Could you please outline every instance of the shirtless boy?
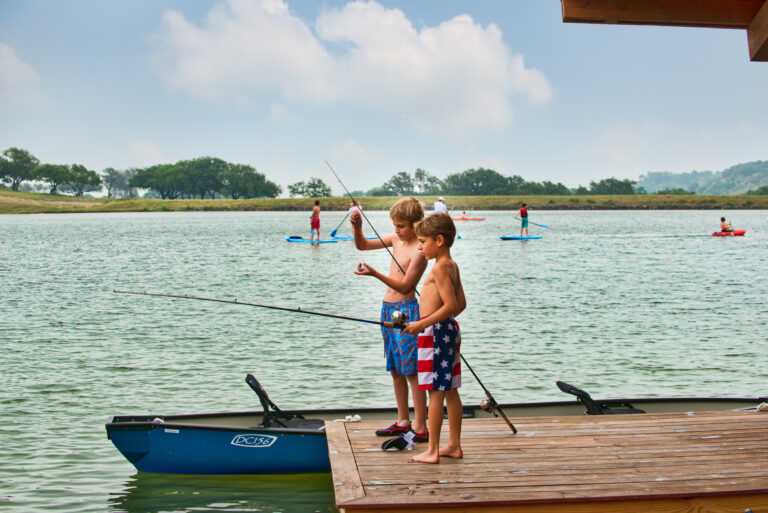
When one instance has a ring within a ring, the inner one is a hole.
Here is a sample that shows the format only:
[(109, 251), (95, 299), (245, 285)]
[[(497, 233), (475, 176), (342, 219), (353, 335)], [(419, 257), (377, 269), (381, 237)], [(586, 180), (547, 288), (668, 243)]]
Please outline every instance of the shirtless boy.
[[(356, 246), (358, 250), (373, 250), (391, 246), (394, 259), (386, 276), (366, 263), (359, 263), (355, 274), (375, 277), (387, 285), (381, 312), (381, 322), (391, 322), (393, 311), (398, 310), (405, 313), (409, 320), (419, 320), (419, 304), (415, 297), (416, 287), (428, 264), (420, 252), (413, 225), (424, 218), (424, 208), (417, 199), (411, 197), (399, 200), (390, 210), (390, 217), (394, 225), (395, 231), (376, 240), (367, 240), (362, 233), (362, 217), (360, 211), (352, 212), (350, 217)], [(426, 393), (419, 390), (417, 375), (417, 338), (415, 334), (407, 334), (399, 329), (382, 327), (387, 369), (392, 376), (398, 414), (397, 422), (388, 427), (375, 431), (378, 436), (397, 436), (408, 432), (412, 428), (415, 442), (426, 442), (428, 438), (426, 419)], [(413, 398), (414, 420), (411, 426), (408, 402), (408, 390), (410, 385)]]
[[(428, 450), (414, 457), (412, 461), (428, 463), (439, 463), (439, 457), (463, 458), (460, 440), (462, 417), (462, 404), (457, 390), (461, 383), (460, 368), (460, 339), (459, 327), (455, 319), (466, 307), (466, 301), (457, 264), (451, 259), (450, 248), (456, 236), (455, 224), (447, 213), (434, 213), (421, 222), (415, 228), (421, 252), (427, 260), (436, 260), (427, 276), (419, 300), (420, 320), (406, 324), (404, 332), (414, 335), (418, 334), (419, 368), (418, 378), (419, 390), (429, 390), (429, 410), (428, 415), (430, 436)], [(450, 430), (448, 443), (439, 448), (444, 403), (446, 405)]]
[(310, 240), (314, 240), (315, 234), (317, 235), (317, 240), (320, 240), (320, 202), (319, 200), (315, 200), (311, 215), (311, 233)]

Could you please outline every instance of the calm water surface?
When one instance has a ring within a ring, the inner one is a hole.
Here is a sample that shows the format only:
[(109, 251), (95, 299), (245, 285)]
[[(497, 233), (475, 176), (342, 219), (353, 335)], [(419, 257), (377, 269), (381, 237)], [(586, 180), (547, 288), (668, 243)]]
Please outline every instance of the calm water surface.
[[(308, 234), (308, 213), (161, 213), (0, 216), (0, 346), (2, 350), (0, 450), (0, 507), (23, 511), (255, 511), (278, 512), (333, 511), (331, 477), (211, 477), (138, 474), (105, 437), (104, 423), (109, 415), (136, 413), (187, 413), (259, 409), (257, 400), (242, 378), (253, 372), (281, 408), (392, 405), (391, 380), (385, 371), (380, 336), (377, 326), (248, 307), (113, 294), (113, 288), (195, 294), (318, 310), (376, 320), (385, 287), (374, 279), (353, 275), (355, 264), (362, 260), (384, 271), (389, 263), (386, 252), (358, 253), (351, 242), (315, 246), (285, 243), (284, 235)], [(551, 226), (549, 230), (530, 228), (545, 238), (529, 242), (499, 241), (498, 235), (519, 233), (511, 213), (481, 212), (487, 221), (457, 223), (462, 238), (453, 247), (469, 302), (461, 318), (464, 354), (498, 400), (505, 402), (565, 399), (553, 385), (558, 378), (580, 385), (598, 396), (755, 396), (768, 394), (764, 356), (768, 334), (768, 211), (666, 211), (662, 212), (532, 212), (532, 221)], [(748, 231), (746, 237), (721, 239), (710, 236), (723, 214)], [(461, 393), (466, 402), (478, 403), (485, 395), (468, 376)], [(385, 212), (367, 214), (381, 234), (392, 228)], [(340, 222), (344, 214), (327, 212), (322, 215), (324, 235)]]

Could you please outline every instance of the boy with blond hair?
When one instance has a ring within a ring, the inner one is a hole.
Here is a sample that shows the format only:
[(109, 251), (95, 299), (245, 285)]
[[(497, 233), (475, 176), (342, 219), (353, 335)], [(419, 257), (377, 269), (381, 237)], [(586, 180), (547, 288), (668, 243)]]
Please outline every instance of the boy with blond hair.
[[(387, 286), (381, 312), (381, 322), (392, 322), (392, 314), (396, 309), (406, 314), (409, 320), (419, 320), (419, 304), (415, 297), (416, 287), (426, 268), (427, 262), (420, 252), (413, 226), (424, 218), (424, 208), (417, 199), (410, 197), (397, 201), (390, 210), (390, 217), (394, 225), (394, 232), (374, 240), (366, 239), (362, 231), (362, 217), (360, 211), (352, 212), (350, 217), (356, 248), (363, 251), (391, 247), (393, 258), (387, 275), (382, 274), (366, 263), (359, 263), (354, 274), (376, 277)], [(398, 422), (376, 431), (377, 436), (399, 436), (412, 429), (414, 442), (427, 442), (429, 436), (426, 423), (426, 393), (420, 390), (417, 377), (417, 336), (395, 328), (382, 328), (387, 369), (392, 376), (397, 408)], [(409, 385), (413, 396), (414, 420), (411, 425), (408, 403), (408, 393)]]
[[(428, 463), (439, 463), (439, 457), (463, 458), (463, 453), (460, 442), (462, 415), (462, 405), (458, 390), (461, 384), (460, 365), (460, 335), (458, 323), (454, 320), (467, 306), (458, 266), (451, 257), (450, 250), (456, 235), (456, 229), (452, 219), (447, 213), (434, 213), (417, 225), (415, 230), (419, 244), (419, 250), (427, 260), (436, 260), (427, 276), (419, 300), (420, 320), (408, 323), (404, 329), (407, 334), (418, 335), (418, 374), (419, 390), (429, 390), (429, 408), (428, 415), (430, 436), (428, 450), (414, 457), (412, 461)], [(446, 405), (450, 431), (447, 445), (439, 447), (444, 405)]]

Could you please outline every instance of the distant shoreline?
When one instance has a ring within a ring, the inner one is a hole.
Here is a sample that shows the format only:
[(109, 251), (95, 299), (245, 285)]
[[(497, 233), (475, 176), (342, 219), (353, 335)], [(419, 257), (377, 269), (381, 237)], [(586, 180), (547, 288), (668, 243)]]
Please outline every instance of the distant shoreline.
[[(487, 210), (516, 211), (522, 202), (526, 202), (532, 210), (714, 210), (737, 209), (768, 209), (768, 195), (707, 196), (701, 195), (666, 195), (649, 194), (645, 195), (501, 196), (444, 196), (451, 212)], [(234, 200), (218, 199), (214, 200), (188, 199), (182, 200), (79, 198), (70, 196), (20, 192), (0, 188), (0, 214), (78, 213), (113, 212), (169, 212), (192, 211), (309, 211), (316, 198), (279, 198)], [(400, 197), (358, 197), (365, 210), (388, 210)], [(344, 211), (348, 209), (350, 201), (348, 197), (319, 198), (324, 211)], [(438, 196), (419, 196), (429, 212)]]

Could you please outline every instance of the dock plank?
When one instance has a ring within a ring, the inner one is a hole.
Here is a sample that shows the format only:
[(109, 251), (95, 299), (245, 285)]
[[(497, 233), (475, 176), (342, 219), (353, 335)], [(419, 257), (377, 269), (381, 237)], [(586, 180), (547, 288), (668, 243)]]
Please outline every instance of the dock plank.
[[(569, 511), (744, 511), (747, 507), (768, 509), (768, 414), (740, 411), (607, 416), (540, 417), (512, 419), (520, 432), (513, 436), (504, 422), (498, 419), (463, 419), (462, 444), (466, 458), (459, 460), (443, 458), (438, 466), (411, 462), (414, 452), (381, 452), (382, 439), (372, 434), (377, 426), (371, 422), (328, 425), (332, 465), (337, 506), (345, 513), (362, 512), (414, 511), (519, 512), (561, 511), (567, 503)], [(443, 438), (447, 437), (448, 424), (444, 424)], [(591, 509), (573, 508), (588, 503)], [(416, 452), (426, 448), (417, 444)]]

